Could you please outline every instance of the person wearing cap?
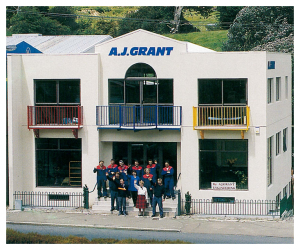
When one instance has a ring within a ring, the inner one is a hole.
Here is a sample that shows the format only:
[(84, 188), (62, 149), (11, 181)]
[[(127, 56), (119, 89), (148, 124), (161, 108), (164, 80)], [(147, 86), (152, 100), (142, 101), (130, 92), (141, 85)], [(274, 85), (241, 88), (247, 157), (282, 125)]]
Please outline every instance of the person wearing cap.
[(173, 200), (175, 199), (174, 190), (174, 170), (172, 166), (170, 166), (168, 161), (165, 162), (165, 166), (162, 170), (162, 176), (164, 176), (164, 180), (166, 192), (166, 196), (167, 198), (171, 198), (171, 196)]
[[(99, 164), (96, 168), (94, 168), (93, 172), (96, 173), (97, 173), (97, 185), (98, 195), (98, 199), (100, 199), (103, 195), (106, 200), (107, 194), (106, 183), (107, 179), (106, 175), (107, 169), (104, 165), (104, 161), (100, 159)], [(103, 193), (100, 191), (103, 190)]]
[[(117, 189), (113, 181), (109, 180), (109, 187), (111, 198), (111, 210), (109, 211), (113, 211), (115, 208), (114, 204), (116, 203), (116, 209), (118, 210), (117, 194)], [(111, 177), (116, 176), (116, 174), (118, 171), (118, 167), (115, 163), (114, 159), (111, 159), (110, 164), (107, 168), (107, 173), (108, 173), (110, 178), (113, 178)], [(118, 180), (119, 178), (119, 173), (118, 175)]]
[(120, 174), (120, 178), (124, 180), (125, 183), (129, 182), (128, 181), (127, 173), (128, 169), (128, 166), (125, 165), (123, 160), (120, 160), (119, 163), (118, 171)]

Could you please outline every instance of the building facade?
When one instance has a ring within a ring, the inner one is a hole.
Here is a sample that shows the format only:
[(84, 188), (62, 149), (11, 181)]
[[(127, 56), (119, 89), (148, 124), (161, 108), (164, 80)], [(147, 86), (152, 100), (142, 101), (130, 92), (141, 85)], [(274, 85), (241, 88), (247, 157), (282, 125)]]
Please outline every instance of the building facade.
[(133, 164), (136, 158), (144, 168), (149, 159), (156, 159), (162, 167), (167, 159), (175, 170), (177, 189), (184, 193), (189, 191), (193, 198), (210, 199), (218, 197), (239, 199), (274, 200), (290, 183), (291, 161), (291, 58), (288, 54), (262, 52), (216, 52), (193, 44), (172, 39), (143, 30), (138, 30), (96, 45), (95, 52), (90, 54), (8, 55), (8, 105), (10, 206), (13, 207), (13, 192), (18, 191), (80, 192), (84, 183), (89, 187), (95, 186), (96, 178), (92, 171), (101, 158), (108, 165), (111, 158), (124, 160), (125, 164)]

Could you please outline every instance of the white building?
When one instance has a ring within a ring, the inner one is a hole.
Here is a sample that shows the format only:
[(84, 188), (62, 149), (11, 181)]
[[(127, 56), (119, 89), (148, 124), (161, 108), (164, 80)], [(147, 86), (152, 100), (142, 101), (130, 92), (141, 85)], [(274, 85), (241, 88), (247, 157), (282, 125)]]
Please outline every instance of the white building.
[[(135, 158), (145, 167), (148, 159), (157, 158), (161, 166), (166, 159), (175, 168), (177, 187), (183, 193), (190, 192), (193, 198), (206, 199), (221, 197), (238, 199), (273, 200), (286, 190), (290, 180), (291, 162), (291, 58), (289, 54), (261, 52), (216, 52), (193, 44), (172, 39), (143, 30), (137, 30), (95, 46), (95, 53), (86, 54), (17, 54), (8, 56), (8, 112), (9, 146), (9, 177), (10, 207), (13, 207), (13, 192), (19, 191), (64, 192), (81, 192), (84, 184), (91, 188), (95, 185), (96, 178), (92, 171), (102, 158), (108, 166), (111, 158), (122, 159), (128, 164), (132, 164)], [(71, 166), (79, 167), (78, 184), (72, 178), (76, 175)], [(97, 196), (95, 191), (90, 200)]]

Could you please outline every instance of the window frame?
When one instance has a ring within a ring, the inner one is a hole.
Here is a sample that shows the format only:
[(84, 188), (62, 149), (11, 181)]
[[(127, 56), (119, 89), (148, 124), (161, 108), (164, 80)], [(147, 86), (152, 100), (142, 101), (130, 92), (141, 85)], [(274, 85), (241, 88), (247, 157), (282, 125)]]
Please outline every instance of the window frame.
[(283, 152), (286, 152), (288, 149), (288, 143), (287, 145), (288, 141), (288, 128), (284, 128), (286, 129), (283, 129), (283, 137), (282, 135), (283, 139), (283, 146), (282, 144), (283, 148)]
[[(76, 139), (74, 138), (35, 138), (35, 175), (36, 173), (35, 180), (35, 186), (39, 188), (82, 188), (83, 184), (82, 181), (82, 142), (81, 138)], [(58, 186), (52, 185), (39, 185), (39, 179), (38, 181), (39, 175), (38, 170), (39, 172), (38, 161), (38, 151), (56, 151), (63, 152), (61, 151), (74, 152), (80, 152), (81, 172), (81, 186), (74, 186), (66, 185), (68, 186), (56, 185)], [(49, 149), (45, 148), (38, 148), (38, 144), (37, 140), (39, 139), (48, 139), (57, 140), (57, 148), (53, 148)], [(79, 139), (80, 141), (80, 149), (71, 149), (61, 148), (61, 140), (65, 140), (63, 139), (69, 139), (78, 141)]]
[[(247, 171), (247, 188), (243, 189), (242, 188), (238, 189), (236, 186), (236, 190), (231, 190), (234, 191), (245, 191), (249, 190), (249, 158), (248, 149), (249, 151), (248, 144), (248, 140), (246, 139), (199, 139), (199, 166), (199, 190), (210, 190), (214, 191), (213, 189), (209, 188), (205, 188), (201, 187), (201, 167), (202, 169), (201, 162), (201, 151), (210, 153), (215, 152), (221, 154), (221, 155), (225, 153), (245, 153), (246, 161), (246, 167), (243, 168), (247, 168), (246, 173)], [(226, 142), (230, 142), (228, 141), (243, 141), (243, 142), (247, 141), (245, 150), (232, 150), (226, 149)], [(201, 145), (200, 145), (203, 140), (209, 140), (220, 141), (220, 143), (218, 144), (216, 149), (201, 149)], [(241, 167), (236, 167), (239, 168)], [(233, 181), (228, 181), (231, 182)]]
[(281, 77), (276, 77), (276, 102), (281, 101)]
[(269, 187), (273, 182), (273, 136), (272, 136), (267, 139), (267, 183)]
[(288, 76), (285, 76), (285, 99), (288, 99), (289, 93), (289, 87), (288, 80)]
[[(69, 79), (34, 79), (34, 101), (35, 105), (40, 106), (66, 106), (81, 105), (81, 80), (77, 78), (71, 79), (67, 78)], [(69, 102), (64, 103), (59, 101), (59, 89), (60, 81), (64, 81), (64, 82), (68, 81), (72, 82), (73, 81), (79, 81), (79, 102), (73, 102), (69, 103)], [(56, 91), (55, 89), (56, 97), (56, 102), (50, 103), (44, 102), (46, 103), (41, 102), (37, 102), (36, 97), (37, 99), (37, 89), (36, 91), (38, 81), (45, 81), (52, 82), (52, 80), (55, 84)]]
[[(248, 104), (248, 78), (199, 78), (197, 79), (198, 83), (198, 106), (247, 106)], [(204, 104), (200, 103), (200, 81), (202, 80), (217, 80), (221, 81), (221, 91), (222, 99), (221, 103), (212, 103)], [(224, 103), (224, 81), (228, 81), (233, 80), (240, 80), (240, 81), (244, 80), (245, 82), (245, 103)]]
[(268, 78), (267, 81), (267, 103), (269, 104), (273, 103), (273, 86), (274, 78)]
[(276, 133), (276, 156), (280, 155), (281, 151), (281, 131), (280, 131)]

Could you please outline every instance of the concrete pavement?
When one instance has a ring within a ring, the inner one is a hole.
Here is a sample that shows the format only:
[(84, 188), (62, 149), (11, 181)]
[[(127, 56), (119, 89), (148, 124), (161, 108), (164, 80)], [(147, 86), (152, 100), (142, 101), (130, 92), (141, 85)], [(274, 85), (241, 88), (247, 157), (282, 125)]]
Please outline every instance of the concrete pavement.
[(176, 218), (168, 217), (163, 218), (139, 217), (135, 215), (122, 216), (118, 216), (116, 210), (112, 215), (110, 212), (94, 213), (90, 210), (84, 209), (36, 209), (25, 208), (24, 211), (6, 209), (6, 223), (41, 225), (52, 225), (59, 226), (82, 227), (140, 230), (158, 231), (181, 232), (187, 233), (210, 234), (233, 235), (268, 236), (275, 237), (294, 237), (294, 217), (283, 220), (279, 218), (265, 217), (256, 218), (250, 217), (236, 218), (238, 217), (207, 217), (195, 215), (191, 216), (177, 216)]

